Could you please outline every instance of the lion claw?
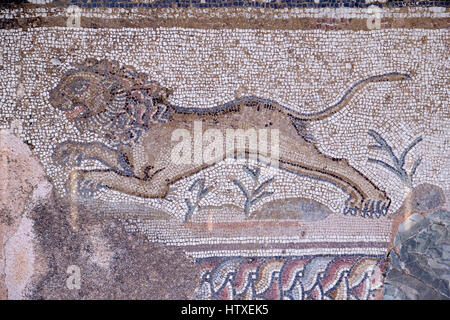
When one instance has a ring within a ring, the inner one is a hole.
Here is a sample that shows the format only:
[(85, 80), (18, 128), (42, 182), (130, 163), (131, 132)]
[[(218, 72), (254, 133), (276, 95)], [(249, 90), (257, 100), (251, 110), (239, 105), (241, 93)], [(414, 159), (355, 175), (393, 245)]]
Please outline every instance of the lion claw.
[(360, 213), (362, 217), (374, 218), (373, 217), (379, 218), (387, 215), (390, 204), (390, 199), (384, 200), (370, 200), (370, 199), (363, 201), (362, 205), (356, 205), (354, 200), (351, 196), (345, 201), (345, 206), (343, 212), (344, 215), (351, 214), (349, 215), (356, 216)]
[(66, 142), (59, 145), (54, 152), (52, 156), (53, 160), (63, 166), (77, 166), (81, 165), (81, 162), (83, 157), (81, 152), (77, 148), (75, 143)]
[(78, 194), (82, 196), (84, 198), (93, 198), (96, 192), (103, 188), (107, 187), (101, 183), (99, 183), (89, 180), (79, 180), (77, 186), (77, 190)]

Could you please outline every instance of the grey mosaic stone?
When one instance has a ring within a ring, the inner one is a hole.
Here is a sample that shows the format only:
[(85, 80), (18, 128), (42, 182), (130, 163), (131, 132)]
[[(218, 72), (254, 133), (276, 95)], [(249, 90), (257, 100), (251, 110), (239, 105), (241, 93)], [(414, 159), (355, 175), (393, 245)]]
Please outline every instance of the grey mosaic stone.
[(385, 282), (384, 299), (450, 299), (450, 254), (449, 221), (449, 211), (437, 210), (425, 218), (419, 214), (415, 214), (409, 217), (399, 228), (395, 243), (400, 246), (398, 251), (399, 256), (392, 250), (389, 255), (389, 262), (388, 271)]
[(422, 184), (414, 189), (411, 201), (411, 206), (413, 211), (419, 211), (423, 212), (431, 210), (439, 207), (444, 201), (443, 193), (439, 187), (433, 185), (427, 184)]
[(427, 216), (427, 219), (433, 222), (438, 223), (445, 224), (443, 225), (449, 226), (450, 224), (450, 212), (449, 212), (445, 210), (437, 210), (435, 211), (434, 211)]
[(322, 205), (320, 205), (311, 201), (300, 201), (299, 204), (299, 213), (302, 217), (303, 220), (310, 221), (320, 220), (325, 218), (326, 217), (331, 213), (329, 209)]
[(389, 255), (391, 265), (395, 268), (400, 269), (403, 267), (399, 257), (398, 256), (395, 251), (391, 251)]
[(385, 282), (384, 300), (420, 300), (418, 299), (427, 300), (436, 300), (449, 299), (432, 288), (421, 281), (400, 271), (396, 269), (392, 269), (388, 274), (388, 276)]
[(429, 225), (429, 221), (419, 214), (414, 213), (403, 222), (399, 227), (394, 242), (394, 246), (398, 246), (406, 240), (416, 234), (420, 230)]
[(260, 211), (255, 214), (253, 218), (257, 219), (276, 218), (285, 218), (296, 219), (304, 221), (316, 221), (324, 219), (331, 214), (331, 211), (325, 206), (317, 202), (310, 200), (293, 198), (291, 199), (286, 199), (282, 201), (275, 201), (264, 206)]

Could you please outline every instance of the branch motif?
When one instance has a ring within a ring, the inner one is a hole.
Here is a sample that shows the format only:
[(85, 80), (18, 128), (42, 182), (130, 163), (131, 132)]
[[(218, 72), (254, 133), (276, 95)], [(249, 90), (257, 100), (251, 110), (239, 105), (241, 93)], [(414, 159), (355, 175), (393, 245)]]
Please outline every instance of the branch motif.
[(372, 158), (368, 158), (368, 161), (379, 165), (390, 171), (400, 178), (403, 183), (408, 187), (412, 187), (412, 180), (415, 173), (417, 169), (420, 164), (422, 159), (420, 158), (415, 161), (409, 173), (404, 168), (406, 156), (417, 144), (423, 140), (421, 136), (418, 137), (404, 149), (399, 158), (396, 156), (391, 147), (383, 137), (374, 130), (370, 129), (369, 128), (368, 133), (375, 141), (377, 143), (369, 146), (370, 149), (385, 151), (391, 159), (393, 164), (391, 165), (381, 160), (376, 159)]
[(241, 191), (245, 198), (244, 213), (245, 216), (248, 216), (251, 208), (256, 203), (263, 198), (271, 195), (275, 192), (269, 191), (264, 191), (267, 186), (274, 181), (274, 177), (270, 178), (259, 184), (260, 168), (257, 168), (253, 170), (246, 166), (243, 166), (243, 170), (251, 177), (253, 181), (253, 185), (249, 187), (252, 189), (250, 190), (246, 188), (243, 183), (236, 179), (233, 180), (233, 182)]
[[(201, 178), (195, 180), (189, 188), (188, 190), (191, 194), (190, 200), (189, 198), (185, 198), (185, 202), (187, 206), (187, 211), (185, 214), (184, 222), (187, 222), (192, 215), (195, 211), (195, 210), (200, 208), (200, 203), (203, 198), (213, 189), (212, 186), (206, 187), (205, 186), (205, 179)], [(197, 189), (197, 192), (195, 192), (195, 189)]]

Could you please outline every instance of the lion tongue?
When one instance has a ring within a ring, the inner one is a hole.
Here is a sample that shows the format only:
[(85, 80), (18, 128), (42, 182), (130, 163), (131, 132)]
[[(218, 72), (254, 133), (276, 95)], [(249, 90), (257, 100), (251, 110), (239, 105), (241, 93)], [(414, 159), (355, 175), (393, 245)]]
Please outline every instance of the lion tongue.
[(67, 119), (71, 121), (76, 118), (81, 114), (83, 113), (84, 109), (82, 106), (78, 106), (70, 110), (65, 112), (65, 115)]

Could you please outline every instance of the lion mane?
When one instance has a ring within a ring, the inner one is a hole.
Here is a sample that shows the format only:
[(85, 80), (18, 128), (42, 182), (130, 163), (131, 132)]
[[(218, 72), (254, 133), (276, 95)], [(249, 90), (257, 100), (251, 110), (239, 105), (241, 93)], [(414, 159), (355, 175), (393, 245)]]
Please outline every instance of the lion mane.
[(147, 73), (137, 72), (133, 66), (121, 66), (117, 61), (87, 59), (66, 72), (56, 87), (50, 91), (50, 102), (52, 106), (69, 114), (77, 114), (73, 119), (75, 125), (80, 132), (88, 131), (95, 132), (116, 145), (126, 144), (137, 142), (143, 131), (147, 130), (152, 123), (165, 122), (170, 121), (170, 106), (167, 100), (172, 91), (149, 79)]

